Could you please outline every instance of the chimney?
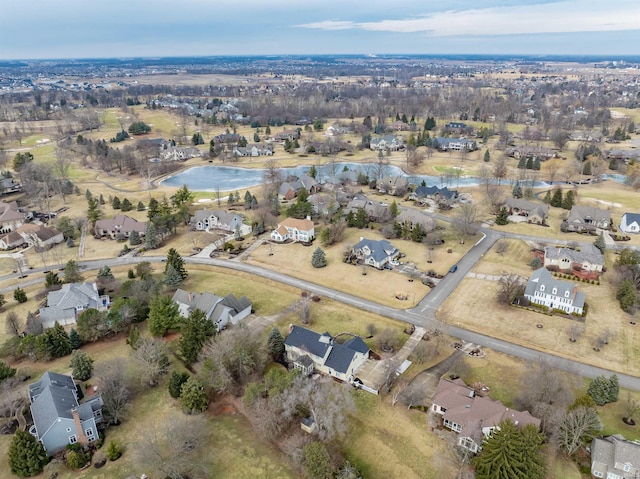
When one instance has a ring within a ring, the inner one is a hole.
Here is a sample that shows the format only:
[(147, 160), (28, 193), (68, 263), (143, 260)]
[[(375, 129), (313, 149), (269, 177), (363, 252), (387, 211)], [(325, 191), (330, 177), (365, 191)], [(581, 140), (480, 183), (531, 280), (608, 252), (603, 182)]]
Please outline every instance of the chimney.
[(191, 291), (188, 295), (188, 298), (190, 302), (193, 300), (194, 296), (192, 292)]
[(82, 425), (77, 408), (73, 408), (72, 411), (72, 416), (75, 424), (78, 442), (80, 445), (84, 446), (88, 444), (88, 440), (84, 432)]

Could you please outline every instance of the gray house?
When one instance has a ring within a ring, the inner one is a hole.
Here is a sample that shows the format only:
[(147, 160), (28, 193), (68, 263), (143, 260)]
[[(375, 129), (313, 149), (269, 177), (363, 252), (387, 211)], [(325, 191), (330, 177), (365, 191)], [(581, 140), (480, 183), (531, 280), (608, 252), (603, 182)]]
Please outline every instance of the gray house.
[(564, 231), (581, 232), (588, 231), (594, 231), (597, 229), (609, 229), (611, 225), (611, 216), (609, 211), (601, 210), (594, 207), (582, 206), (574, 205), (571, 210), (567, 219), (562, 222), (561, 229)]
[(586, 298), (585, 294), (577, 291), (577, 286), (569, 282), (556, 279), (552, 275), (546, 268), (543, 267), (533, 272), (526, 286), (525, 292), (524, 296), (533, 303), (546, 306), (550, 309), (559, 309), (564, 311), (569, 314), (573, 313), (582, 314)]
[(285, 349), (289, 360), (293, 362), (294, 368), (301, 370), (303, 374), (309, 375), (314, 369), (325, 374), (350, 383), (354, 380), (356, 371), (365, 363), (369, 356), (369, 348), (360, 337), (353, 337), (341, 344), (326, 332), (321, 334), (306, 328), (292, 325), (285, 341)]
[(241, 227), (243, 223), (242, 217), (236, 214), (227, 212), (223, 210), (211, 210), (205, 209), (196, 211), (190, 222), (199, 231), (205, 231), (216, 228), (232, 232)]
[(188, 317), (190, 313), (196, 309), (203, 311), (208, 319), (212, 321), (219, 332), (230, 322), (234, 325), (251, 314), (252, 308), (251, 302), (244, 296), (238, 299), (232, 293), (223, 298), (214, 294), (206, 292), (202, 293), (191, 293), (178, 288), (173, 297), (173, 301), (178, 304), (179, 310), (182, 317)]
[(436, 223), (434, 219), (421, 211), (404, 207), (395, 219), (396, 222), (408, 227), (411, 232), (418, 224), (426, 234), (436, 228)]
[(418, 186), (414, 191), (410, 193), (408, 198), (420, 204), (424, 203), (430, 199), (439, 204), (445, 204), (451, 206), (458, 198), (458, 190), (451, 190), (446, 187), (430, 186)]
[(626, 233), (640, 233), (640, 214), (636, 213), (630, 213), (626, 212), (622, 217), (619, 230)]
[(399, 254), (399, 250), (392, 245), (388, 240), (373, 240), (362, 238), (352, 249), (352, 254), (364, 264), (372, 266), (378, 269), (383, 269), (384, 266), (397, 258)]
[(602, 438), (602, 439), (597, 438), (592, 441), (591, 450), (591, 473), (595, 478), (618, 479), (637, 478), (640, 474), (640, 443), (627, 441), (622, 435), (615, 435)]
[(60, 290), (50, 292), (47, 297), (47, 307), (40, 308), (40, 318), (44, 329), (50, 328), (54, 326), (56, 322), (63, 325), (75, 324), (78, 316), (85, 310), (91, 308), (101, 311), (107, 310), (110, 304), (110, 299), (108, 295), (99, 295), (96, 283), (73, 283), (71, 284), (64, 284)]
[(52, 372), (46, 372), (41, 379), (29, 386), (30, 406), (34, 424), (28, 431), (43, 444), (48, 455), (52, 455), (63, 449), (68, 445), (77, 443), (84, 445), (98, 440), (98, 424), (102, 422), (102, 412), (103, 402), (100, 396), (90, 397), (79, 405), (76, 385), (72, 377)]

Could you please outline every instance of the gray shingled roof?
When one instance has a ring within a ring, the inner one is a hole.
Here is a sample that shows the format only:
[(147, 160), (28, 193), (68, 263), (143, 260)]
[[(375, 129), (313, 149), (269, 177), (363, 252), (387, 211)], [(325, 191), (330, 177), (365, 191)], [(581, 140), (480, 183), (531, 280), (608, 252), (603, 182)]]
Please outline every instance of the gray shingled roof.
[(640, 214), (636, 213), (629, 213), (627, 212), (622, 216), (626, 217), (626, 221), (627, 225), (632, 224), (630, 223), (636, 222), (639, 226), (640, 224)]
[(601, 210), (594, 207), (574, 205), (571, 210), (567, 220), (569, 223), (578, 222), (584, 222), (585, 218), (589, 218), (593, 224), (593, 222), (599, 222), (603, 220), (610, 221), (610, 211)]
[[(324, 357), (330, 346), (331, 338), (311, 330), (298, 326), (293, 326), (292, 330), (285, 339), (285, 345), (296, 347), (302, 350), (319, 357)], [(321, 336), (323, 336), (327, 339), (321, 341)]]
[(369, 348), (360, 337), (353, 337), (345, 342), (343, 345), (344, 346), (355, 351), (365, 354), (369, 352)]
[(627, 463), (636, 469), (640, 468), (640, 445), (626, 440), (623, 436), (616, 435), (606, 437), (601, 439), (595, 438), (592, 443), (591, 454), (593, 470), (602, 472), (604, 477), (607, 477), (607, 472), (616, 473), (624, 477), (624, 473), (623, 469), (616, 469), (616, 464), (623, 466)]
[(591, 244), (583, 245), (580, 250), (576, 250), (569, 248), (559, 248), (550, 246), (545, 248), (545, 257), (552, 259), (561, 259), (564, 257), (568, 257), (572, 262), (579, 263), (587, 262), (596, 265), (604, 265), (604, 257), (598, 248)]
[(241, 298), (236, 298), (233, 294), (229, 294), (222, 300), (222, 304), (223, 304), (233, 309), (236, 313), (236, 314), (244, 310), (252, 305), (248, 298), (245, 296), (239, 297)]
[(327, 367), (344, 374), (346, 374), (355, 354), (355, 350), (349, 348), (339, 344), (335, 343), (332, 348), (324, 364)]
[(374, 258), (375, 262), (381, 262), (390, 255), (394, 254), (398, 251), (389, 241), (385, 240), (372, 240), (363, 238), (353, 247), (354, 251), (358, 251), (367, 246), (371, 252), (369, 256)]
[(201, 210), (197, 210), (191, 220), (192, 223), (202, 221), (212, 216), (219, 218), (219, 221), (225, 224), (230, 224), (238, 217), (242, 221), (239, 215), (222, 210), (210, 210), (205, 208)]
[(569, 291), (569, 298), (573, 298), (573, 306), (582, 308), (584, 305), (586, 297), (584, 293), (579, 292), (573, 293), (577, 286), (574, 284), (569, 282), (556, 279), (552, 275), (546, 268), (542, 267), (534, 271), (526, 285), (525, 294), (528, 295), (533, 296), (535, 292), (540, 290), (540, 285), (545, 285), (545, 293), (550, 294), (554, 287), (557, 289), (556, 296), (560, 297), (564, 297), (565, 292)]
[(414, 194), (419, 198), (423, 198), (429, 196), (434, 196), (437, 194), (442, 197), (447, 199), (458, 196), (457, 190), (451, 190), (446, 187), (440, 188), (436, 186), (419, 186), (415, 189)]

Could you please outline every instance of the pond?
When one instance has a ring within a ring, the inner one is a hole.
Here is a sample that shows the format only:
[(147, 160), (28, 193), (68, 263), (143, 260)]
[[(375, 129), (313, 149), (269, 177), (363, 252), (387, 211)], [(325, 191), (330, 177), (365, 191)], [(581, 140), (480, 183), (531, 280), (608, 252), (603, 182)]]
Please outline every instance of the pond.
[[(186, 185), (191, 191), (235, 191), (256, 186), (262, 183), (265, 169), (252, 169), (230, 166), (208, 165), (190, 168), (160, 181), (162, 186), (179, 187)], [(363, 164), (359, 163), (341, 162), (317, 166), (317, 179), (321, 184), (329, 177), (344, 171), (351, 171), (364, 174), (371, 177), (393, 175), (408, 176), (411, 184), (421, 184), (424, 179), (427, 186), (434, 186), (454, 188), (476, 186), (480, 183), (478, 178), (470, 176), (458, 176), (450, 173), (438, 176), (422, 175), (408, 175), (399, 167), (392, 165), (385, 165), (381, 167), (374, 163)], [(299, 177), (309, 172), (309, 164), (295, 167), (280, 168), (283, 178), (290, 176)], [(550, 187), (550, 183), (543, 181), (535, 181), (533, 187), (538, 188)], [(617, 182), (624, 182), (624, 175), (611, 175), (613, 180)], [(503, 184), (512, 184), (511, 180), (502, 180)], [(382, 168), (381, 173), (377, 170)]]

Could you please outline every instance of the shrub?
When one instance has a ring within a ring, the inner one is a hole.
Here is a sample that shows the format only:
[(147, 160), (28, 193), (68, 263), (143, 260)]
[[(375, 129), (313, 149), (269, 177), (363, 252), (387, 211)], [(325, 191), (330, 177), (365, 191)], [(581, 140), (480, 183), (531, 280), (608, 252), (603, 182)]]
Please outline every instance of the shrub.
[(114, 441), (110, 441), (107, 448), (107, 457), (108, 457), (110, 461), (115, 461), (118, 459), (122, 456), (122, 449), (120, 445)]
[(66, 461), (69, 468), (74, 469), (80, 469), (84, 467), (88, 462), (88, 458), (82, 450), (76, 451), (72, 451), (67, 452), (67, 457)]

